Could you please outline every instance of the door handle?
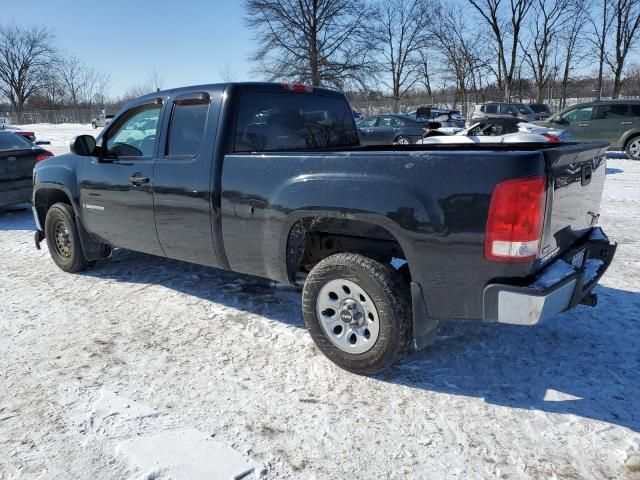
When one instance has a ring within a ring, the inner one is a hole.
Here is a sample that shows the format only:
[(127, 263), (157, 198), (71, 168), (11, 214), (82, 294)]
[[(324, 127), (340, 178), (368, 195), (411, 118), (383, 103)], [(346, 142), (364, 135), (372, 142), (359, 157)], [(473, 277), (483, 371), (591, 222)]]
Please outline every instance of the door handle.
[(588, 127), (591, 125), (588, 123), (580, 123), (579, 126), (582, 127)]
[(621, 122), (621, 125), (631, 125), (634, 123), (631, 121), (625, 121)]
[(149, 177), (141, 176), (143, 175), (139, 173), (135, 173), (134, 175), (129, 178), (130, 183), (131, 183), (136, 186), (140, 186), (141, 185), (149, 182)]

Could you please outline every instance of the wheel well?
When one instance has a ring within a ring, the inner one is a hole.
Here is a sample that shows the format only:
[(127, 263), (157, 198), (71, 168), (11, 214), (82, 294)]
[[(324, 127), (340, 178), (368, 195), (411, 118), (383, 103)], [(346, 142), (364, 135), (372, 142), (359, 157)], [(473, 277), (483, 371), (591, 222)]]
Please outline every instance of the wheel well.
[(640, 132), (635, 132), (637, 133), (632, 134), (627, 138), (623, 147), (623, 149), (625, 152), (627, 148), (630, 142), (631, 142), (639, 137), (640, 137)]
[(41, 225), (44, 227), (47, 212), (52, 205), (60, 202), (72, 205), (71, 201), (64, 191), (56, 189), (44, 189), (38, 191), (35, 196), (35, 206)]
[[(350, 220), (330, 218), (312, 217), (297, 221), (290, 230), (287, 243), (287, 272), (291, 281), (296, 282), (304, 279), (313, 267), (324, 258), (337, 253), (357, 253), (388, 264), (395, 258), (406, 261), (406, 257), (398, 241), (388, 230), (375, 224), (357, 220)], [(405, 264), (399, 269), (410, 279), (409, 265)]]

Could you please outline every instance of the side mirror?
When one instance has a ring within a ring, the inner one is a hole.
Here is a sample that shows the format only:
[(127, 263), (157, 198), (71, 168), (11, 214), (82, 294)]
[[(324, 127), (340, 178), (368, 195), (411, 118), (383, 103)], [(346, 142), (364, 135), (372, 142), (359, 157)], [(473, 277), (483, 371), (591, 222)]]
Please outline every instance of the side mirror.
[(77, 155), (86, 156), (93, 156), (96, 149), (96, 141), (94, 137), (90, 135), (81, 135), (76, 137), (72, 140), (70, 144), (70, 148), (71, 152)]

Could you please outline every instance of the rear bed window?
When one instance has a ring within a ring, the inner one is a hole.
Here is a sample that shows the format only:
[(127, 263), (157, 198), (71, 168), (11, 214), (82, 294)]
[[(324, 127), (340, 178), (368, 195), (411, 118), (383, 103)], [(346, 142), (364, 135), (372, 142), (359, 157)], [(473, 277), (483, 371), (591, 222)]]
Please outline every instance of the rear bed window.
[(352, 111), (345, 99), (301, 93), (273, 93), (248, 92), (241, 94), (236, 127), (234, 152), (298, 150), (308, 150), (341, 147), (351, 147), (359, 145), (359, 140)]

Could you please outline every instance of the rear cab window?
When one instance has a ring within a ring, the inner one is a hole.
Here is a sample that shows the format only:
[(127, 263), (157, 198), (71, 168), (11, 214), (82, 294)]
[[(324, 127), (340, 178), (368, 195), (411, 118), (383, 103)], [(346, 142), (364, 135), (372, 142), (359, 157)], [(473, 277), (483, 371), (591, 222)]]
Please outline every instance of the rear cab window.
[(207, 96), (205, 101), (197, 101), (187, 100), (183, 101), (177, 100), (173, 104), (169, 126), (167, 143), (165, 153), (165, 157), (172, 158), (182, 158), (187, 159), (195, 157), (200, 151), (204, 140), (206, 126), (206, 122), (210, 104)]
[(317, 94), (282, 92), (257, 92), (248, 91), (240, 93), (234, 142), (234, 152), (305, 150), (352, 147), (359, 146), (359, 138), (351, 109), (345, 98)]

